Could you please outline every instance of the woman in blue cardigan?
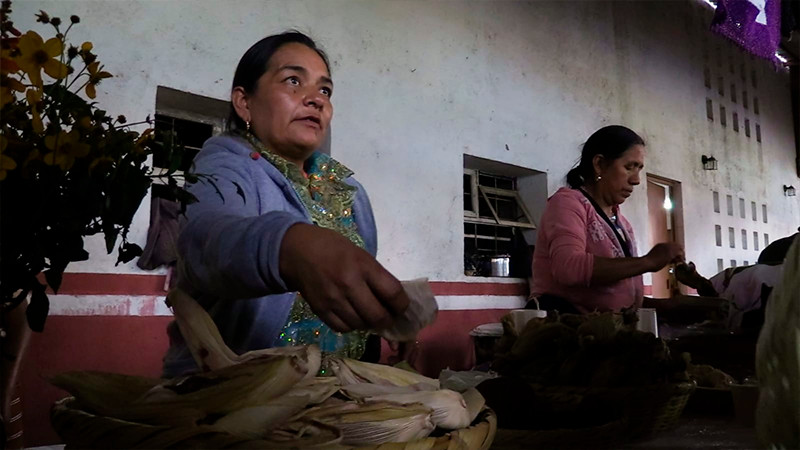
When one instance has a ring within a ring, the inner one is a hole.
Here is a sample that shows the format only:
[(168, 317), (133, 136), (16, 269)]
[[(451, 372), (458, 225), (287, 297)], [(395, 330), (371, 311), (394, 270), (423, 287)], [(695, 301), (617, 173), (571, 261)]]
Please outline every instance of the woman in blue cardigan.
[[(409, 301), (399, 282), (375, 260), (377, 240), (374, 218), (367, 194), (348, 168), (327, 155), (314, 151), (321, 145), (331, 121), (333, 84), (327, 57), (310, 38), (296, 31), (263, 38), (249, 49), (238, 63), (233, 82), (228, 134), (209, 139), (195, 159), (194, 172), (212, 176), (215, 182), (202, 181), (189, 188), (199, 201), (188, 206), (178, 245), (178, 286), (196, 298), (211, 315), (228, 345), (237, 353), (274, 346), (316, 343), (325, 351), (357, 359), (363, 356), (369, 338), (366, 331), (388, 327), (406, 308)], [(169, 325), (170, 347), (164, 360), (164, 376), (174, 376), (196, 370), (196, 366), (174, 321)], [(371, 347), (379, 343), (372, 335)]]

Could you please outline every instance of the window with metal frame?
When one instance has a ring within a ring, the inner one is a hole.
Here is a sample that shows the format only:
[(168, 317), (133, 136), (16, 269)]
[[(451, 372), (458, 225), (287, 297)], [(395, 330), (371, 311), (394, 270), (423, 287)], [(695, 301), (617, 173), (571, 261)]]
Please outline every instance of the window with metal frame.
[(476, 264), (480, 259), (501, 255), (511, 255), (514, 251), (515, 239), (522, 239), (521, 229), (536, 230), (536, 225), (528, 209), (523, 202), (517, 190), (517, 181), (515, 177), (509, 177), (472, 169), (464, 169), (463, 180), (464, 226), (464, 248), (465, 264), (474, 268), (474, 272), (465, 266), (465, 274), (477, 276), (488, 276), (481, 264)]
[(528, 210), (522, 201), (516, 188), (516, 179), (512, 177), (506, 177), (469, 169), (464, 169), (464, 212), (465, 222), (480, 224), (489, 224), (523, 228), (536, 229), (535, 224)]

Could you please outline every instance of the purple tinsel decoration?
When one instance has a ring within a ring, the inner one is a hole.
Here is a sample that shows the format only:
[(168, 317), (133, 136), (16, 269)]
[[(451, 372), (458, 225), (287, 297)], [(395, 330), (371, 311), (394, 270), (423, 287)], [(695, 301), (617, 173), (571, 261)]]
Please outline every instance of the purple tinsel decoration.
[(718, 0), (716, 11), (711, 26), (711, 30), (730, 39), (746, 51), (752, 54), (771, 61), (777, 63), (775, 53), (780, 42), (780, 0)]

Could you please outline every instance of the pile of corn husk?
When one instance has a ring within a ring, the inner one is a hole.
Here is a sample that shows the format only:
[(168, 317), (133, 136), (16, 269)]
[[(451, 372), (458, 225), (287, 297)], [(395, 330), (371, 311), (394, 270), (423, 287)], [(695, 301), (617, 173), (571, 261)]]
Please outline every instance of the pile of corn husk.
[[(74, 396), (58, 402), (52, 412), (53, 425), (69, 447), (87, 448), (246, 447), (280, 448), (293, 447), (360, 447), (405, 448), (405, 443), (424, 449), (437, 448), (488, 449), (497, 425), (492, 413), (484, 408), (484, 399), (475, 389), (459, 392), (440, 388), (439, 381), (406, 370), (343, 358), (324, 358), (317, 346), (306, 346), (266, 349), (237, 355), (224, 344), (212, 320), (201, 306), (181, 291), (174, 291), (168, 296), (178, 324), (202, 373), (166, 380), (88, 371), (64, 373), (51, 379), (52, 383)], [(322, 368), (330, 376), (318, 376)]]

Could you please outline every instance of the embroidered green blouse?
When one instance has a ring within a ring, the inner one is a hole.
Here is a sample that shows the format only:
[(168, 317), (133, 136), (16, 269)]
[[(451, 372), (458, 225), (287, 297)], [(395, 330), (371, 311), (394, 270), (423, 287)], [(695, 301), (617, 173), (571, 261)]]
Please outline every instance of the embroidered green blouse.
[[(318, 226), (339, 232), (357, 246), (364, 248), (364, 242), (358, 231), (352, 213), (355, 191), (354, 187), (343, 181), (354, 173), (348, 168), (329, 156), (321, 153), (314, 153), (306, 163), (306, 174), (296, 165), (269, 150), (262, 142), (250, 133), (243, 135), (256, 150), (288, 179), (311, 217), (313, 223)], [(338, 356), (358, 359), (364, 354), (367, 331), (356, 331), (348, 333), (338, 333), (331, 329), (315, 315), (306, 301), (298, 293), (291, 310), (288, 320), (279, 337), (279, 344), (283, 346), (317, 344), (325, 352)]]

